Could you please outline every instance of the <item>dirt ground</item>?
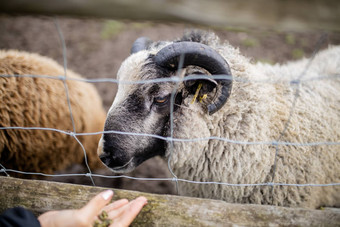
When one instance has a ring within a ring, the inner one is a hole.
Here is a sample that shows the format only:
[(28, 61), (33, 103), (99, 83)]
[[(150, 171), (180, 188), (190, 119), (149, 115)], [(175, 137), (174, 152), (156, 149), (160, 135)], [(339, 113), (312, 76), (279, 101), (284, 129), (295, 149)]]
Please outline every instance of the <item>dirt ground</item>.
[[(181, 36), (185, 30), (195, 28), (195, 26), (183, 24), (161, 24), (149, 22), (138, 23), (134, 22), (127, 22), (99, 19), (58, 18), (57, 22), (64, 36), (67, 48), (67, 67), (88, 78), (115, 78), (121, 62), (129, 55), (131, 45), (135, 39), (141, 36), (147, 36), (154, 40), (170, 40)], [(234, 46), (239, 47), (240, 51), (254, 61), (263, 61), (271, 64), (284, 62), (310, 56), (315, 49), (316, 44), (322, 35), (327, 35), (321, 46), (322, 49), (330, 45), (340, 45), (340, 33), (320, 31), (297, 32), (279, 31), (274, 28), (270, 30), (258, 28), (223, 28), (215, 29), (203, 27), (202, 29), (214, 30), (222, 40), (227, 40)], [(55, 18), (47, 17), (37, 17), (21, 16), (11, 17), (4, 15), (0, 15), (0, 49), (15, 49), (38, 53), (42, 55), (50, 57), (63, 64), (62, 46), (57, 31)], [(97, 186), (120, 188), (156, 193), (169, 194), (175, 194), (174, 182), (168, 181), (138, 181), (121, 178), (111, 179), (95, 177), (94, 179)], [(134, 177), (157, 178), (170, 177), (165, 161), (157, 157), (147, 161), (129, 175)], [(104, 107), (108, 110), (114, 98), (116, 91), (116, 84), (110, 83), (95, 83), (97, 88), (103, 100)], [(81, 184), (92, 184), (88, 177), (56, 177), (50, 180)], [(83, 166), (76, 165), (58, 173), (83, 173), (87, 172)], [(106, 175), (113, 175), (110, 171), (103, 169), (93, 172)]]

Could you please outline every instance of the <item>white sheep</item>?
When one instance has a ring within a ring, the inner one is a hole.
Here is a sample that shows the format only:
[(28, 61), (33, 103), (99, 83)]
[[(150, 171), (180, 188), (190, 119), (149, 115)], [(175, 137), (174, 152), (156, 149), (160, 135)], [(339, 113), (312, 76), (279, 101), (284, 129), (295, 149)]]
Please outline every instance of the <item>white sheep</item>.
[[(39, 75), (56, 77), (64, 75), (64, 68), (51, 59), (35, 54), (11, 50), (7, 51), (2, 50), (0, 54), (0, 127), (35, 127), (52, 128), (67, 131), (73, 131), (72, 124), (63, 81), (57, 78), (53, 79), (24, 77), (9, 77), (5, 75)], [(84, 154), (80, 145), (72, 136), (57, 132), (41, 130), (1, 129), (0, 134), (0, 163), (6, 168), (29, 172), (37, 172), (50, 174), (57, 170), (61, 170), (75, 163), (82, 163), (84, 159)], [(102, 130), (106, 116), (101, 99), (93, 85), (83, 82), (67, 80), (67, 84), (76, 132), (97, 132)], [(96, 152), (100, 136), (81, 136), (77, 137), (86, 150), (90, 167), (95, 168), (102, 166)], [(82, 78), (77, 74), (69, 70), (66, 75), (70, 78)]]
[[(252, 184), (272, 182), (295, 184), (324, 184), (340, 182), (340, 151), (338, 143), (340, 139), (340, 47), (333, 47), (319, 53), (312, 60), (306, 59), (281, 65), (253, 64), (236, 49), (227, 43), (222, 44), (214, 34), (194, 31), (187, 34), (181, 39), (173, 42), (151, 42), (146, 38), (137, 39), (131, 54), (122, 64), (117, 77), (122, 81), (134, 81), (161, 78), (169, 78), (178, 74), (178, 65), (183, 65), (182, 75), (203, 74), (213, 75), (222, 74), (232, 75), (236, 80), (204, 78), (200, 80), (189, 80), (181, 83), (167, 82), (140, 84), (119, 83), (117, 95), (108, 113), (104, 130), (152, 134), (167, 137), (171, 136), (170, 117), (170, 100), (172, 91), (177, 88), (173, 116), (173, 137), (185, 139), (217, 137), (229, 140), (209, 139), (194, 141), (174, 141), (172, 146), (171, 142), (154, 137), (109, 133), (105, 133), (101, 139), (98, 150), (101, 160), (115, 172), (127, 172), (132, 170), (146, 159), (156, 155), (171, 157), (170, 164), (178, 178), (203, 182), (223, 182), (233, 184)], [(319, 187), (275, 186), (228, 186), (216, 184), (198, 184), (179, 182), (180, 194), (185, 195), (224, 200), (228, 202), (241, 203), (273, 204), (283, 206), (316, 208), (322, 206), (340, 206), (340, 186)], [(332, 145), (299, 146), (300, 143), (321, 142), (337, 142)], [(271, 140), (297, 144), (276, 146)], [(255, 144), (234, 143), (231, 141), (252, 142), (264, 142)], [(179, 60), (185, 53), (184, 61)]]

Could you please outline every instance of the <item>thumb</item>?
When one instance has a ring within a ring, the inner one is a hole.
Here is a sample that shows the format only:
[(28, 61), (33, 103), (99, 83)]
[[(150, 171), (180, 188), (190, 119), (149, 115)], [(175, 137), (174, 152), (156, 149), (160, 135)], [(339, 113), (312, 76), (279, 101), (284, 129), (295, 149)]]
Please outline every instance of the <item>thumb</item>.
[(105, 206), (107, 204), (110, 202), (113, 195), (114, 194), (112, 190), (107, 190), (105, 191), (100, 193), (90, 200), (87, 205), (80, 209), (80, 211), (84, 217), (88, 217), (92, 219), (93, 218), (99, 214), (100, 212)]

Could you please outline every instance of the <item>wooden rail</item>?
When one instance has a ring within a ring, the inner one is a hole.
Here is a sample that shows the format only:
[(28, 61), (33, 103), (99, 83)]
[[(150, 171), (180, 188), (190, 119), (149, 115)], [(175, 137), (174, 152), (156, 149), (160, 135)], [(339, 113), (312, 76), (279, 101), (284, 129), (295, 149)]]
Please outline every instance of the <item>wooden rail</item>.
[(0, 12), (7, 13), (33, 14), (46, 15), (59, 15), (95, 17), (136, 20), (148, 20), (168, 22), (187, 22), (199, 24), (218, 26), (244, 26), (258, 28), (266, 28), (291, 30), (322, 29), (340, 31), (340, 7), (339, 0), (241, 0), (208, 0), (128, 0), (28, 0), (2, 0), (0, 6)]
[[(230, 204), (223, 201), (166, 195), (159, 195), (123, 190), (114, 190), (115, 193), (114, 200), (124, 198), (133, 199), (141, 195), (147, 197), (148, 201), (148, 205), (144, 207), (142, 211), (134, 222), (133, 226), (228, 226), (232, 225), (245, 226), (340, 226), (340, 209), (333, 209), (315, 210), (256, 205), (234, 204)], [(69, 209), (79, 208), (86, 204), (94, 195), (104, 190), (104, 188), (34, 180), (26, 180), (8, 177), (0, 177), (0, 213), (9, 207), (22, 206), (31, 210), (37, 215), (50, 210)]]

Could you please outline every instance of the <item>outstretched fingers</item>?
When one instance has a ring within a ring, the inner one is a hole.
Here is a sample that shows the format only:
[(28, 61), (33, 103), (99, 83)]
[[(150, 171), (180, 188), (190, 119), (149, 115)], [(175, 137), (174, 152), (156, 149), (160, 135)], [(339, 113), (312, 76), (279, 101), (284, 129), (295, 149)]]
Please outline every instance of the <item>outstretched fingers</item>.
[(90, 218), (92, 220), (88, 220), (90, 221), (94, 220), (95, 218), (105, 206), (107, 204), (110, 202), (113, 195), (114, 194), (112, 190), (107, 190), (105, 191), (100, 193), (90, 200), (87, 204), (87, 205), (80, 209), (79, 211), (81, 214), (81, 216)]
[(147, 199), (144, 197), (138, 197), (138, 198), (128, 203), (125, 203), (128, 201), (120, 201), (119, 205), (121, 205), (120, 207), (115, 209), (111, 209), (108, 213), (109, 218), (113, 220), (113, 223), (110, 225), (111, 227), (116, 226), (129, 226), (142, 209), (147, 203)]
[(118, 200), (106, 206), (103, 210), (105, 210), (109, 215), (110, 211), (111, 213), (116, 210), (117, 210), (123, 206), (129, 203), (130, 202), (126, 199), (122, 199)]

